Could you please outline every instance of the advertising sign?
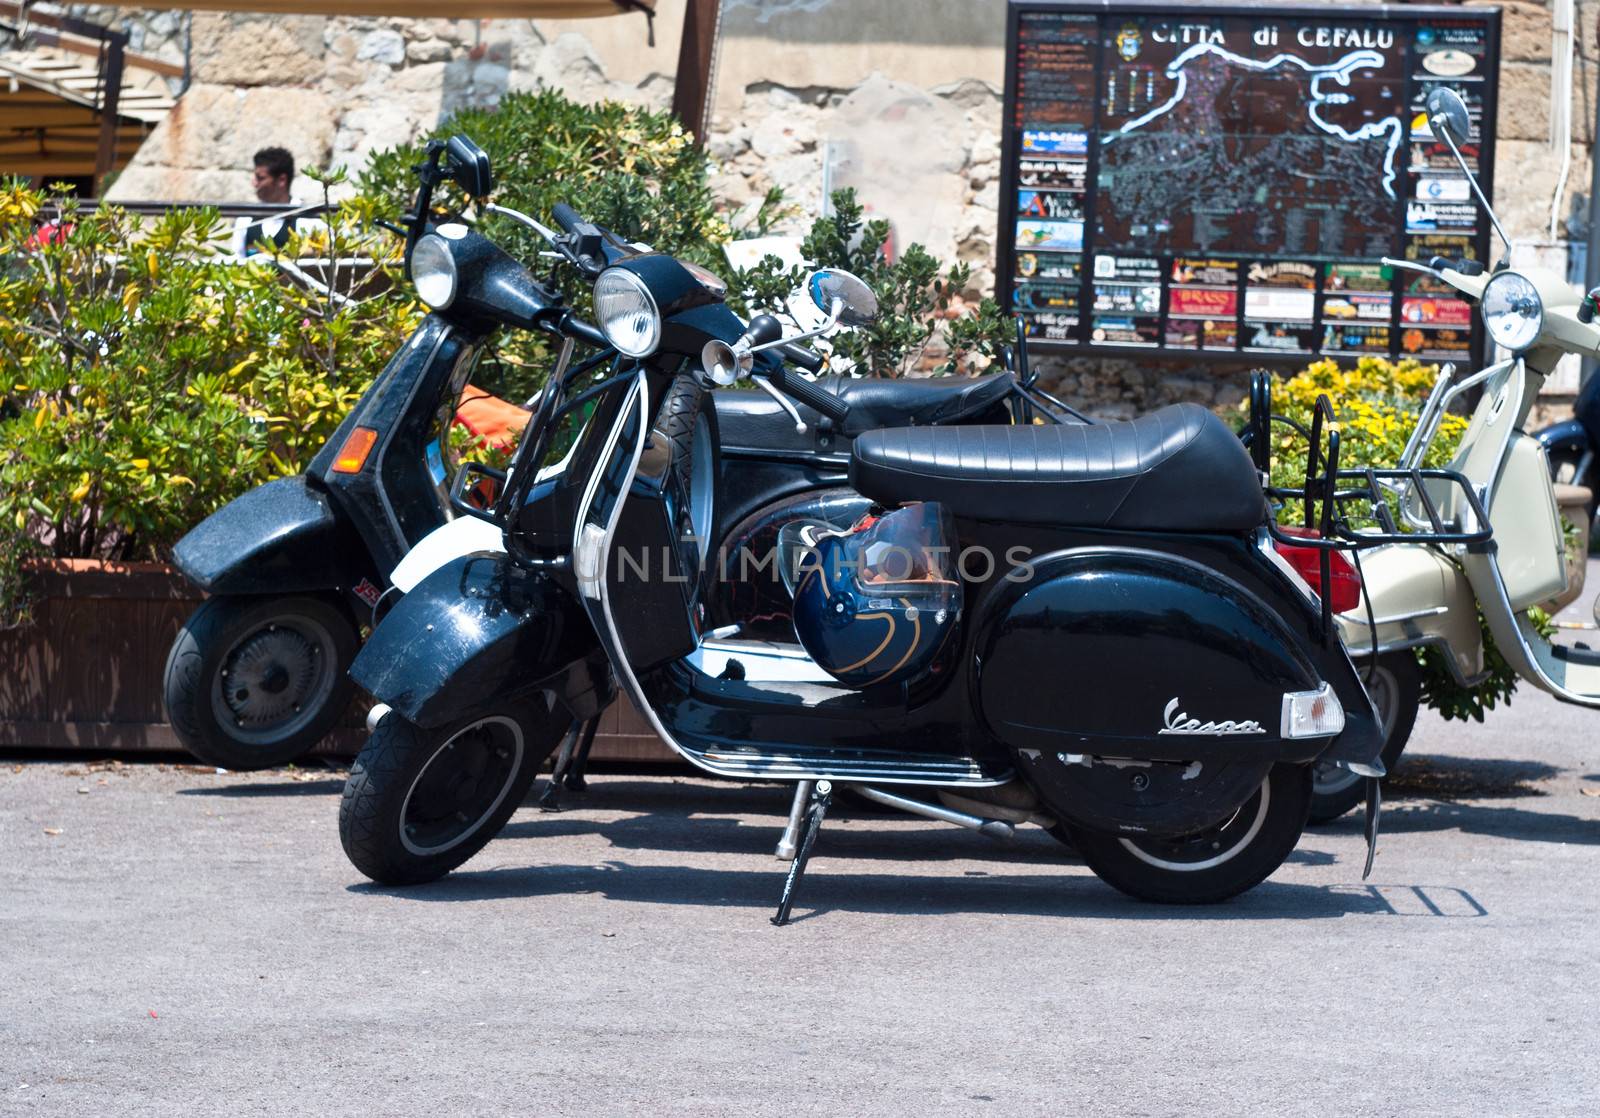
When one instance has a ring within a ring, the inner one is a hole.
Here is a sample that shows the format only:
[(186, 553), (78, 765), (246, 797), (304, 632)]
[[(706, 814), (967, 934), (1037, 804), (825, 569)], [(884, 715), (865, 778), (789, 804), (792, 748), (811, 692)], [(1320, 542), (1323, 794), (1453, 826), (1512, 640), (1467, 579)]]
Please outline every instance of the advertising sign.
[(1380, 264), (1383, 257), (1425, 260), (1437, 255), (1488, 261), (1490, 226), (1443, 141), (1431, 134), (1423, 107), (1428, 91), (1444, 83), (1464, 96), (1475, 130), (1461, 150), (1488, 190), (1492, 177), (1500, 12), (1491, 8), (1314, 4), (1185, 4), (1010, 0), (998, 296), (1050, 350), (1168, 349), (1247, 359), (1303, 360), (1306, 355), (1477, 356), (1483, 341), (1474, 310), (1427, 277)]

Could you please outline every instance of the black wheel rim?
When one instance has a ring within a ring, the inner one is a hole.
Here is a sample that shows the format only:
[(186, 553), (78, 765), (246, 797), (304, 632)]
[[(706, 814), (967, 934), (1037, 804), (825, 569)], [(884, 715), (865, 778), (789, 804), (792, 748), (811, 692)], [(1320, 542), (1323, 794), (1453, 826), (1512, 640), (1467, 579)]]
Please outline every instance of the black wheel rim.
[(234, 739), (249, 745), (273, 745), (292, 737), (316, 720), (333, 693), (341, 670), (334, 638), (326, 626), (308, 615), (287, 614), (271, 618), (246, 634), (226, 651), (212, 680), (211, 696), (213, 715)]
[(412, 855), (424, 857), (446, 852), (477, 833), (504, 801), (521, 766), (524, 744), (521, 727), (511, 718), (497, 715), (481, 719), (455, 732), (438, 747), (415, 777), (403, 803), (399, 827), (402, 844)]
[(1181, 873), (1199, 872), (1221, 866), (1249, 847), (1261, 830), (1270, 811), (1270, 777), (1232, 816), (1220, 823), (1191, 835), (1174, 838), (1121, 838), (1122, 845), (1138, 859), (1159, 869)]

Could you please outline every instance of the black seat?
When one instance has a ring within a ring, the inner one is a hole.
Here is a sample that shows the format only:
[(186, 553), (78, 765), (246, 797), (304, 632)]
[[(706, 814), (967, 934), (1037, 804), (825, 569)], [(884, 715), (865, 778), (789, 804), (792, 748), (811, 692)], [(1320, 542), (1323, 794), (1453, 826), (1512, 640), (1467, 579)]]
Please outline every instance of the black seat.
[[(1013, 382), (1009, 372), (975, 377), (899, 378), (827, 376), (817, 379), (818, 386), (836, 394), (852, 409), (839, 431), (848, 438), (883, 427), (919, 426), (977, 420), (1000, 423), (1007, 421), (1002, 409)], [(786, 449), (803, 449), (809, 445), (809, 436), (796, 436), (792, 420), (766, 393), (754, 389), (738, 390), (725, 389), (713, 393), (723, 445), (728, 447)], [(798, 411), (811, 429), (816, 431), (821, 419), (813, 410), (797, 404)]]
[(1005, 401), (1014, 380), (1008, 372), (975, 377), (890, 378), (878, 377), (857, 378), (834, 376), (819, 378), (818, 385), (839, 396), (852, 410), (845, 423), (846, 434), (854, 434), (885, 427), (928, 426), (971, 418)]
[(1194, 404), (1178, 404), (1129, 421), (1089, 425), (936, 427), (874, 430), (855, 439), (850, 475), (853, 488), (885, 506), (924, 500), (941, 500), (959, 517), (1044, 525), (1180, 531), (1248, 531), (1263, 523), (1266, 503), (1252, 460), (1235, 435), (1211, 412)]

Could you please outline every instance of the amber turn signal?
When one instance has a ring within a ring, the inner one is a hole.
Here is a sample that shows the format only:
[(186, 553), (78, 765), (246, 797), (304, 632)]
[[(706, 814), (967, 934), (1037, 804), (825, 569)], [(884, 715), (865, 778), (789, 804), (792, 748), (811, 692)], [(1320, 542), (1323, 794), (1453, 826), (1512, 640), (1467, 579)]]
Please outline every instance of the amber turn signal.
[(376, 442), (378, 435), (376, 430), (364, 427), (356, 427), (347, 438), (341, 447), (332, 467), (333, 472), (347, 474), (359, 473)]

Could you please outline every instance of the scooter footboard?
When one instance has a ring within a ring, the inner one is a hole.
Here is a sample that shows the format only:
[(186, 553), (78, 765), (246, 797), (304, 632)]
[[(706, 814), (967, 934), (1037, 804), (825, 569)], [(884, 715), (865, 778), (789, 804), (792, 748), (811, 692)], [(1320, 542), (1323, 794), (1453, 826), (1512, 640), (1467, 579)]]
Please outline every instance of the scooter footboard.
[[(1035, 559), (1032, 578), (1001, 589), (978, 617), (975, 693), (987, 728), (1015, 753), (1026, 750), (1162, 761), (1349, 761), (1365, 767), (1375, 761), (1382, 744), (1373, 707), (1342, 648), (1317, 640), (1315, 611), (1266, 585), (1248, 588), (1209, 565), (1174, 554), (1132, 548), (1086, 547)], [(1289, 716), (1318, 691), (1335, 697), (1345, 714), (1343, 729), (1305, 735)]]
[(519, 569), (504, 553), (483, 552), (457, 558), (434, 571), (396, 604), (365, 644), (350, 670), (357, 684), (417, 726), (432, 727), (532, 690), (550, 690), (579, 720), (596, 714), (613, 698), (614, 686), (605, 657), (599, 652), (592, 625), (572, 594), (556, 583)]

